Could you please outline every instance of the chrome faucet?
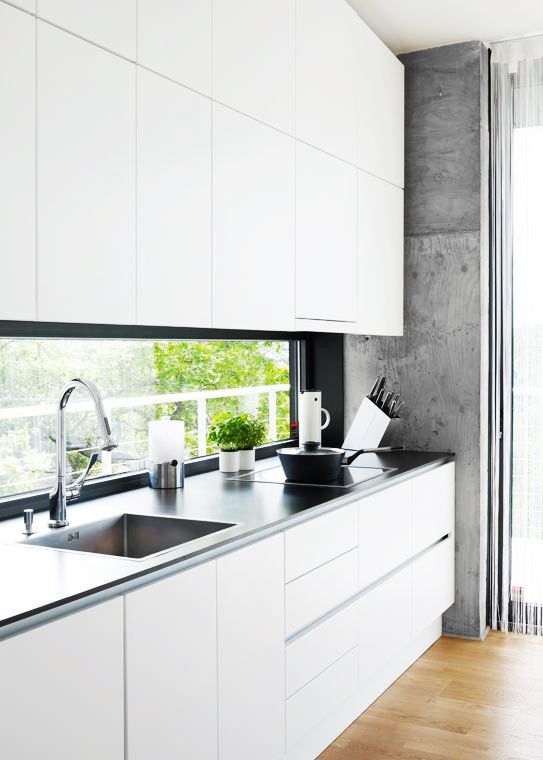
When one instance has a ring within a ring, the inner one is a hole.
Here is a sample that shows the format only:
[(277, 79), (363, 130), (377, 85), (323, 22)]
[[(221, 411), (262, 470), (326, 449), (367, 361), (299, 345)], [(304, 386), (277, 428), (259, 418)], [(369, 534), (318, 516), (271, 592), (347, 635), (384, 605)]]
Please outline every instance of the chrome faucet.
[(83, 486), (89, 472), (98, 459), (98, 453), (93, 451), (87, 467), (84, 473), (74, 481), (68, 484), (66, 472), (66, 446), (65, 409), (72, 393), (77, 387), (85, 388), (93, 401), (103, 441), (102, 450), (110, 451), (117, 446), (111, 436), (111, 430), (104, 409), (100, 393), (94, 384), (85, 380), (76, 378), (67, 383), (60, 396), (57, 409), (56, 457), (57, 461), (57, 477), (56, 482), (49, 496), (50, 517), (49, 528), (58, 528), (67, 526), (66, 511), (67, 502), (75, 500), (79, 497)]

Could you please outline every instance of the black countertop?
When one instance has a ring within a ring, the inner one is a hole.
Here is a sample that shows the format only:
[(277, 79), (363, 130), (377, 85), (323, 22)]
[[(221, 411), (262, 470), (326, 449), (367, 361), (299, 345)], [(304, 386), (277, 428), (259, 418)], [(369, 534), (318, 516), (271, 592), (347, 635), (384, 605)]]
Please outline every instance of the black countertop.
[[(120, 594), (171, 573), (202, 562), (379, 490), (452, 460), (451, 454), (404, 451), (399, 453), (367, 454), (358, 458), (356, 466), (394, 468), (387, 473), (348, 490), (338, 488), (242, 482), (216, 471), (187, 478), (184, 489), (165, 491), (143, 488), (82, 503), (68, 504), (68, 518), (72, 528), (91, 521), (124, 513), (151, 514), (235, 523), (232, 527), (146, 559), (131, 559), (24, 545), (22, 517), (0, 521), (0, 638), (13, 634), (49, 619)], [(48, 512), (35, 515), (35, 527), (39, 534), (48, 532)], [(257, 462), (258, 470), (278, 464), (277, 457)]]

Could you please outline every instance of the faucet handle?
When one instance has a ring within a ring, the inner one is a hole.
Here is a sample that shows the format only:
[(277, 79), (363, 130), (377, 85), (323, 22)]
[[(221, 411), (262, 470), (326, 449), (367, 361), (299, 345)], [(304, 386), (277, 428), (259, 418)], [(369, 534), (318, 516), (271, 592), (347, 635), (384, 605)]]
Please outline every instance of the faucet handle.
[(33, 528), (33, 523), (34, 509), (24, 509), (24, 515), (25, 529), (22, 534), (30, 535), (36, 532)]
[(72, 500), (78, 498), (87, 477), (90, 471), (97, 461), (99, 456), (99, 452), (93, 452), (91, 455), (85, 472), (81, 475), (77, 479), (67, 486), (66, 495), (67, 500)]

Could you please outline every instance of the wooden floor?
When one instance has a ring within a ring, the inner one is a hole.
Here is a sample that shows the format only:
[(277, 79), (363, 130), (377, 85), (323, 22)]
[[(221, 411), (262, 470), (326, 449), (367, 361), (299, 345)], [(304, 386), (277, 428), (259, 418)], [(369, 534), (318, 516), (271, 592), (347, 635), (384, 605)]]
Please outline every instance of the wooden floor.
[(320, 756), (320, 760), (360, 760), (382, 758), (386, 760), (489, 758), (496, 760), (543, 760), (543, 638), (491, 632), (484, 643), (443, 637), (435, 644)]

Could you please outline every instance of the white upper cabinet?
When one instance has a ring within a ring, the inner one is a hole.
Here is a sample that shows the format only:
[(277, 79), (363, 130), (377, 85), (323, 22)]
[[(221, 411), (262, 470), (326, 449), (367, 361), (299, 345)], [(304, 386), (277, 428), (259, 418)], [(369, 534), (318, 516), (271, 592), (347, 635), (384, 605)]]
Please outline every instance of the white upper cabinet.
[(296, 137), (355, 164), (357, 157), (357, 94), (358, 82), (357, 33), (360, 20), (350, 6), (342, 0), (296, 0)]
[(212, 65), (212, 0), (138, 0), (138, 63), (178, 82), (207, 95), (211, 95)]
[(297, 142), (296, 151), (296, 315), (298, 319), (325, 320), (354, 323), (357, 317), (356, 274), (357, 177), (355, 168), (322, 152)]
[(181, 758), (204, 760), (217, 760), (217, 637), (216, 562), (209, 562), (154, 583), (126, 595), (125, 601), (126, 659), (126, 688), (127, 740), (126, 757), (130, 760), (177, 760)]
[(214, 105), (213, 136), (213, 326), (219, 328), (285, 330), (294, 329), (294, 180), (294, 139), (222, 106)]
[(358, 317), (357, 332), (372, 335), (403, 335), (404, 246), (403, 215), (404, 190), (364, 172), (360, 171), (358, 175), (358, 249), (359, 253), (358, 296)]
[(1, 274), (0, 279), (0, 320), (32, 320), (36, 319), (35, 221), (35, 20), (27, 14), (0, 3), (0, 101), (3, 106), (0, 120), (0, 248)]
[(363, 169), (400, 187), (404, 187), (404, 66), (398, 59), (376, 36), (362, 21), (358, 27), (358, 57), (357, 67), (359, 74), (358, 99), (358, 165)]
[(285, 605), (284, 582), (284, 541), (281, 533), (217, 559), (218, 687), (218, 736), (219, 760), (279, 760), (285, 753)]
[(40, 18), (50, 21), (59, 26), (84, 38), (130, 59), (135, 61), (136, 51), (136, 0), (72, 0), (38, 0), (38, 11)]
[(135, 323), (135, 66), (122, 59), (43, 22), (38, 23), (38, 318), (46, 321)]
[(160, 76), (140, 68), (138, 72), (137, 123), (138, 200), (137, 205), (138, 227), (137, 243), (138, 247), (138, 323), (157, 325), (211, 327), (211, 102), (206, 98)]
[(213, 98), (292, 135), (294, 127), (295, 39), (295, 0), (213, 0)]

